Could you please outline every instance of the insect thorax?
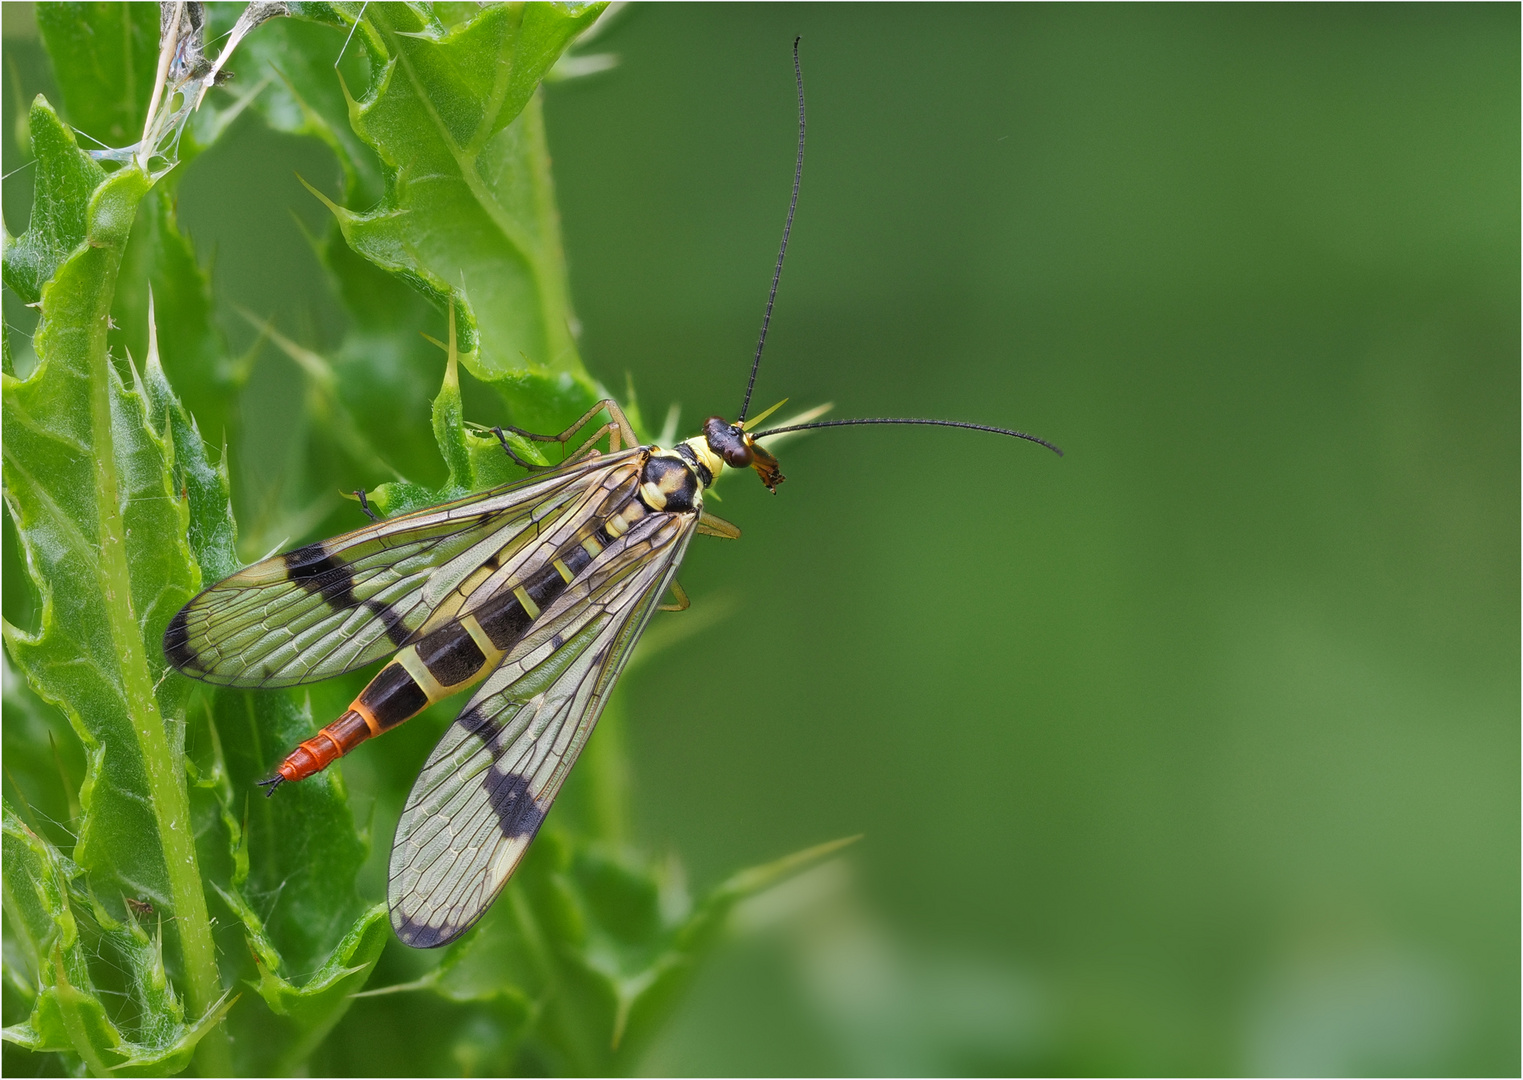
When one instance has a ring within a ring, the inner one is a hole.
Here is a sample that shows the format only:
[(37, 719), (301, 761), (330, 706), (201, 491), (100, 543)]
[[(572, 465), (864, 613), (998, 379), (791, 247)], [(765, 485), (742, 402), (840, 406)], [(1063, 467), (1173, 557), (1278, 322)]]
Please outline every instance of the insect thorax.
[(642, 471), (640, 487), (640, 501), (652, 512), (691, 513), (701, 509), (703, 491), (712, 481), (713, 474), (701, 460), (695, 460), (682, 452), (686, 447), (685, 443), (676, 450), (670, 451), (652, 447), (651, 454)]
[(673, 452), (660, 452), (674, 454), (690, 467), (699, 483), (700, 491), (712, 485), (723, 470), (725, 465), (723, 458), (712, 449), (704, 436), (696, 436), (680, 443)]

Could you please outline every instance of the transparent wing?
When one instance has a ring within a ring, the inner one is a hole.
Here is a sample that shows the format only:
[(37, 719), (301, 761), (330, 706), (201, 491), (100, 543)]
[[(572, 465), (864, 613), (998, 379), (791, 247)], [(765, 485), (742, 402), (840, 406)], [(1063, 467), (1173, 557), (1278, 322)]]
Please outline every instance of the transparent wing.
[(491, 560), (504, 565), (554, 523), (592, 502), (611, 472), (636, 468), (641, 450), (605, 456), (514, 485), (383, 522), (255, 563), (195, 596), (171, 621), (164, 636), (165, 657), (186, 675), (220, 685), (278, 688), (321, 680), (376, 661), (405, 645), (478, 569)]
[(401, 941), (415, 947), (435, 947), (452, 941), (477, 921), (502, 889), (528, 847), (598, 719), (608, 695), (677, 568), (696, 527), (697, 516), (654, 515), (633, 527), (617, 548), (611, 547), (592, 564), (581, 587), (567, 592), (476, 693), (439, 742), (416, 781), (399, 823), (391, 855), (389, 894), (392, 923)]

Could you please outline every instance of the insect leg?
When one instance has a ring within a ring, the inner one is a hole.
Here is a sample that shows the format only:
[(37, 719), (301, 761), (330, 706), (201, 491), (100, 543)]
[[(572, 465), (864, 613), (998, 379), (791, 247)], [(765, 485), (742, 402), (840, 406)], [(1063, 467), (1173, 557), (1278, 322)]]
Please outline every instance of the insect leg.
[[(496, 435), (505, 453), (519, 466), (531, 471), (556, 468), (576, 462), (584, 457), (597, 454), (595, 447), (598, 441), (608, 435), (613, 450), (617, 449), (617, 432), (611, 424), (605, 422), (576, 450), (563, 456), (561, 460), (552, 465), (539, 465), (525, 461), (514, 452), (507, 442), (503, 429), (499, 426), (489, 429)], [(554, 441), (556, 437), (544, 436), (529, 436), (542, 441)], [(519, 432), (509, 425), (509, 430)]]
[(687, 610), (690, 606), (690, 601), (688, 596), (677, 580), (673, 578), (668, 585), (675, 601), (674, 603), (659, 605), (658, 610), (665, 611), (680, 611)]
[[(506, 455), (517, 465), (528, 470), (543, 469), (551, 466), (543, 466), (528, 462), (519, 457), (511, 448), (507, 441), (502, 427), (493, 426), (490, 430), (498, 439)], [(509, 426), (511, 430), (524, 435), (516, 429)], [(536, 436), (527, 436), (532, 438)]]
[(502, 425), (503, 429), (535, 441), (565, 444), (601, 412), (606, 411), (612, 420), (600, 428), (598, 437), (606, 433), (610, 439), (610, 452), (616, 452), (621, 449), (620, 438), (629, 446), (637, 446), (639, 441), (630, 422), (620, 406), (613, 399), (605, 399), (598, 402), (581, 417), (558, 435), (547, 435), (535, 433), (510, 425)]
[(613, 424), (605, 423), (598, 428), (579, 448), (569, 454), (563, 459), (562, 464), (570, 464), (586, 458), (598, 456), (600, 451), (596, 449), (596, 444), (607, 435), (610, 442), (610, 452), (618, 452), (619, 433)]
[(365, 491), (363, 488), (354, 491), (353, 493), (358, 499), (362, 510), (372, 523), (377, 523), (380, 519), (372, 510), (369, 506)]

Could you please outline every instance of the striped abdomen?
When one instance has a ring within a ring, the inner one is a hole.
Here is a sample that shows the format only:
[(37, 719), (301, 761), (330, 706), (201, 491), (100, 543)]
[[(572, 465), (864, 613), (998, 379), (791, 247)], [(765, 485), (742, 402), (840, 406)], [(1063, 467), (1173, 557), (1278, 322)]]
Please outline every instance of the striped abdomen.
[(594, 537), (561, 553), (523, 584), (502, 591), (471, 612), (442, 625), (399, 652), (362, 691), (342, 716), (291, 752), (277, 769), (282, 778), (293, 781), (310, 776), (365, 741), (415, 716), (430, 705), (479, 681), (520, 641), (541, 614), (612, 539), (600, 528)]
[[(521, 584), (504, 588), (468, 612), (446, 622), (402, 650), (376, 676), (342, 716), (293, 750), (276, 770), (281, 778), (292, 782), (313, 775), (365, 741), (413, 717), (430, 705), (479, 681), (529, 632), (535, 621), (602, 551), (645, 515), (655, 512), (692, 512), (698, 488), (698, 478), (679, 457), (654, 455), (642, 470), (640, 487), (586, 539), (569, 545)], [(495, 564), (486, 564), (479, 572), (484, 580)]]

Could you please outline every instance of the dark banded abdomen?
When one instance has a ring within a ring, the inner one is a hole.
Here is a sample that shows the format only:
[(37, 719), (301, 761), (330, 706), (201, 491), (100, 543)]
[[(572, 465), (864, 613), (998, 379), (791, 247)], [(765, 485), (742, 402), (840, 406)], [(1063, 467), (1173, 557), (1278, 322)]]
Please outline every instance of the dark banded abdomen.
[[(602, 551), (649, 513), (691, 513), (702, 482), (690, 466), (679, 454), (652, 456), (644, 465), (637, 483), (633, 478), (608, 493), (595, 518), (603, 523), (558, 551), (556, 555), (518, 584), (501, 589), (482, 603), (438, 627), (399, 652), (365, 688), (341, 717), (299, 746), (279, 766), (279, 776), (292, 782), (314, 774), (359, 744), (411, 718), (430, 705), (478, 681), (518, 644), (542, 614)], [(352, 599), (352, 589), (338, 567), (315, 547), (289, 567), (291, 575), (335, 604)]]
[(277, 771), (284, 780), (295, 781), (315, 774), (363, 742), (415, 716), (430, 705), (478, 681), (528, 633), (534, 622), (613, 539), (601, 527), (588, 541), (568, 547), (521, 584), (499, 592), (484, 604), (437, 628), (399, 652), (367, 685), (343, 715), (290, 752)]

